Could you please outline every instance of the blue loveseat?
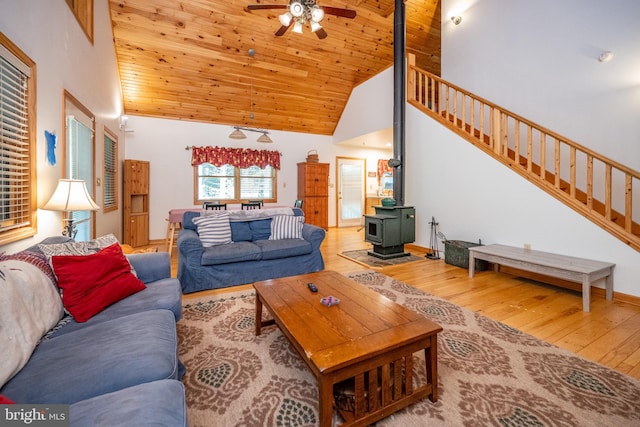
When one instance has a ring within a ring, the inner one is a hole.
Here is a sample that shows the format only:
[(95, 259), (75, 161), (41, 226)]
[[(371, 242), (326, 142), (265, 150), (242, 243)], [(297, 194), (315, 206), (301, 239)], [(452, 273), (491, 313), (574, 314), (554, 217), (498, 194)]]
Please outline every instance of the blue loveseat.
[[(28, 344), (23, 358), (28, 358), (23, 366), (16, 364), (14, 373), (4, 370), (4, 380), (0, 377), (0, 395), (18, 404), (69, 404), (70, 426), (108, 425), (113, 426), (147, 425), (186, 426), (186, 409), (184, 387), (180, 380), (185, 371), (177, 356), (176, 322), (181, 316), (181, 290), (178, 280), (170, 277), (170, 259), (166, 252), (128, 255), (128, 259), (146, 288), (111, 305), (85, 322), (79, 323), (70, 316), (62, 316), (62, 305), (58, 308), (60, 320), (30, 349)], [(32, 311), (27, 323), (39, 324), (38, 313), (43, 317), (59, 296), (54, 285), (55, 279), (44, 256), (37, 245), (16, 254), (0, 256), (0, 279), (5, 289), (24, 287), (30, 289), (27, 293), (19, 291), (0, 296), (0, 319), (6, 326), (12, 322), (9, 312), (12, 306), (23, 305), (12, 315), (19, 319), (13, 325), (24, 324), (25, 311)], [(20, 341), (20, 333), (4, 330), (3, 340), (14, 341), (19, 344), (4, 343), (0, 353), (4, 359), (21, 359), (12, 357), (24, 347)], [(43, 244), (60, 243), (60, 238), (44, 239)]]
[[(230, 217), (231, 237), (232, 243), (209, 247), (204, 247), (198, 232), (198, 228), (193, 220), (202, 214), (191, 210), (183, 215), (182, 228), (177, 238), (178, 254), (178, 277), (184, 293), (251, 283), (258, 281), (319, 271), (325, 269), (320, 247), (325, 235), (325, 230), (314, 225), (303, 223), (301, 238), (276, 240), (270, 240), (272, 222), (276, 216), (270, 217), (269, 209), (233, 212)], [(293, 216), (303, 216), (302, 209), (292, 208)], [(252, 218), (252, 213), (260, 216)], [(242, 218), (243, 212), (246, 218)]]

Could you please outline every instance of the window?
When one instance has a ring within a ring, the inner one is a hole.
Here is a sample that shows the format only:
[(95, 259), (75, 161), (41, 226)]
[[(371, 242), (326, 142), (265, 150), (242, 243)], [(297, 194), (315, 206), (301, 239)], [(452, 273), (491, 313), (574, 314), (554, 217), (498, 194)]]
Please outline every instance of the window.
[(35, 81), (36, 67), (34, 62), (28, 57), (2, 33), (0, 33), (0, 244), (4, 244), (35, 235), (37, 230), (35, 142)]
[(117, 189), (117, 175), (118, 153), (118, 149), (117, 145), (118, 141), (117, 136), (112, 132), (108, 128), (104, 127), (104, 142), (103, 187), (103, 202), (102, 206), (103, 212), (107, 212), (117, 210), (118, 206)]
[(76, 18), (79, 24), (93, 45), (93, 26), (94, 0), (65, 0)]
[(253, 199), (261, 199), (267, 202), (276, 202), (276, 172), (273, 167), (267, 166), (262, 169), (257, 166), (253, 166), (246, 168), (238, 168), (227, 164), (220, 167), (214, 166), (208, 163), (204, 163), (194, 168), (196, 175), (196, 203), (212, 200), (218, 200), (238, 203), (242, 200)]
[[(89, 195), (95, 200), (95, 156), (96, 150), (95, 145), (95, 115), (76, 98), (66, 90), (64, 90), (64, 103), (65, 129), (64, 147), (65, 159), (63, 177), (70, 179), (80, 179), (85, 181)], [(74, 211), (68, 213), (77, 229), (76, 241), (87, 241), (95, 236), (95, 215), (93, 211)]]

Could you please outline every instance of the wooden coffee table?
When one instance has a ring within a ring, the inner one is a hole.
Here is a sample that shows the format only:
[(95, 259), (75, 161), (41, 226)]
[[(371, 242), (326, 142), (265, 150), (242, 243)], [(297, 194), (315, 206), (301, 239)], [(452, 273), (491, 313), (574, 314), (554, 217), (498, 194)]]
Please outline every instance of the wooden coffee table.
[[(319, 384), (319, 414), (321, 426), (331, 426), (334, 400), (334, 385), (353, 378), (353, 411), (340, 410), (346, 421), (343, 426), (361, 425), (365, 426), (385, 417), (408, 405), (428, 396), (434, 403), (437, 399), (437, 335), (442, 329), (439, 325), (342, 275), (332, 271), (314, 273), (256, 282), (256, 335), (260, 335), (262, 326), (277, 324), (312, 371)], [(414, 384), (412, 375), (404, 375), (413, 371), (413, 354), (424, 350), (426, 363), (426, 378), (419, 386)], [(320, 299), (330, 295), (340, 299), (340, 304), (328, 307), (320, 303)], [(272, 320), (262, 321), (263, 304), (273, 316)], [(311, 292), (307, 285), (310, 281), (316, 285), (318, 293)]]

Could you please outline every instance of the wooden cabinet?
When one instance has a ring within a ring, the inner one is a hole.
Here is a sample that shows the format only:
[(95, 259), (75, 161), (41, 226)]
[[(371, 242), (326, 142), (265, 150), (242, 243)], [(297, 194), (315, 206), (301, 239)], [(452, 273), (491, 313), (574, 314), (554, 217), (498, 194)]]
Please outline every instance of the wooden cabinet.
[(133, 247), (149, 245), (149, 175), (150, 167), (149, 162), (136, 160), (125, 160), (123, 171), (124, 188), (123, 201), (124, 205), (123, 210), (123, 225), (124, 229), (123, 238), (123, 243), (128, 244)]
[(298, 177), (297, 198), (303, 201), (302, 209), (305, 215), (305, 222), (311, 224), (328, 229), (328, 196), (329, 174), (329, 163), (324, 163), (303, 162), (305, 163), (298, 163)]
[(375, 210), (374, 206), (380, 206), (381, 204), (382, 197), (377, 197), (379, 196), (374, 197), (368, 196), (365, 199), (365, 214), (368, 215), (373, 215), (375, 214)]

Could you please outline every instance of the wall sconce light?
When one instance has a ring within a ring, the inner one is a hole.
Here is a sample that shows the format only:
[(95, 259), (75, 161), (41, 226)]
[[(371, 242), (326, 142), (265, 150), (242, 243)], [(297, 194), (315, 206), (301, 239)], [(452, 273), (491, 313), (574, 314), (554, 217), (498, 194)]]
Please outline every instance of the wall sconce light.
[(461, 23), (462, 19), (462, 17), (458, 15), (456, 16), (451, 16), (451, 20), (455, 25), (459, 25)]
[(599, 56), (598, 61), (601, 62), (605, 63), (610, 61), (613, 57), (613, 52), (609, 51), (603, 51)]

